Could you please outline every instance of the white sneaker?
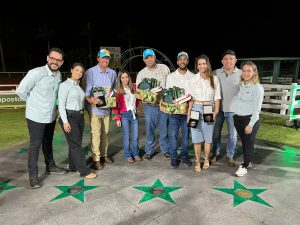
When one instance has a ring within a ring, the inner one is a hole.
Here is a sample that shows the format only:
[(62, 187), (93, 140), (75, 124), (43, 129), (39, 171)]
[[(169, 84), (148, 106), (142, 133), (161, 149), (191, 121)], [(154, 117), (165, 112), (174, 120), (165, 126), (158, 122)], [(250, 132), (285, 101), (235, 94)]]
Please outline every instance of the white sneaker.
[[(251, 168), (253, 166), (252, 162), (249, 162), (248, 166), (247, 167), (247, 168)], [(244, 162), (241, 163), (241, 164), (242, 165)]]
[(242, 167), (242, 165), (240, 165), (240, 166), (236, 173), (235, 174), (236, 176), (241, 177), (247, 174), (247, 168)]

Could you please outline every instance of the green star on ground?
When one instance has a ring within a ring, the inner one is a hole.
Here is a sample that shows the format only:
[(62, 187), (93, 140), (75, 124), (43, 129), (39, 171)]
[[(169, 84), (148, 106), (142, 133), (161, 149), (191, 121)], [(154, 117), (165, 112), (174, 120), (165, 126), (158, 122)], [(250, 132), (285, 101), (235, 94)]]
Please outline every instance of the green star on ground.
[(160, 198), (164, 200), (175, 204), (174, 200), (172, 198), (169, 193), (179, 189), (183, 187), (176, 186), (172, 186), (168, 187), (164, 186), (160, 180), (158, 178), (152, 186), (143, 186), (133, 187), (135, 188), (142, 191), (147, 192), (139, 202), (140, 203), (142, 203), (155, 198)]
[(244, 186), (235, 180), (234, 181), (234, 188), (213, 188), (213, 189), (233, 195), (234, 199), (233, 207), (234, 205), (234, 207), (248, 200), (262, 204), (267, 206), (272, 207), (271, 205), (259, 197), (258, 194), (259, 194), (267, 190), (268, 189), (253, 189), (244, 187)]
[(8, 179), (0, 183), (0, 194), (5, 191), (19, 187), (21, 187), (16, 185), (12, 186), (9, 186), (8, 183), (13, 179)]
[[(81, 179), (81, 180), (74, 184), (70, 186), (53, 186), (60, 190), (63, 192), (51, 200), (50, 201), (50, 202), (64, 198), (71, 196), (75, 198), (76, 199), (81, 200), (79, 201), (84, 202), (84, 192), (100, 187), (101, 186), (85, 186), (84, 183), (84, 179)], [(77, 193), (72, 193), (74, 194), (67, 192), (72, 188), (79, 188), (82, 190)]]
[(27, 152), (29, 150), (26, 148), (20, 148), (18, 152), (17, 153), (17, 154), (21, 154)]

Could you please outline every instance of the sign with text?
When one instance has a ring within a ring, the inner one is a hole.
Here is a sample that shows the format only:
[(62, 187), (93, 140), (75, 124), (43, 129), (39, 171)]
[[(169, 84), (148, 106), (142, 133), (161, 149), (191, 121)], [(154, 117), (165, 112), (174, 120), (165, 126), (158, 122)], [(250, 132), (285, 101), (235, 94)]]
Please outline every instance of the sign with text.
[(10, 93), (2, 93), (4, 94), (0, 94), (0, 108), (4, 108), (17, 107), (25, 107), (26, 103), (25, 101), (21, 100), (17, 94), (13, 93), (9, 94)]

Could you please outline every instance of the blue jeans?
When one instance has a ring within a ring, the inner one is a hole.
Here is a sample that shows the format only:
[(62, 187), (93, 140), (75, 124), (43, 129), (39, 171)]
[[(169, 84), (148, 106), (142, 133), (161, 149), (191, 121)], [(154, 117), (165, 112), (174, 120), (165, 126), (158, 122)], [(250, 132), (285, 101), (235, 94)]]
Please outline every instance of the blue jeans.
[(145, 150), (146, 154), (152, 155), (154, 154), (155, 140), (155, 129), (158, 128), (159, 130), (159, 141), (160, 145), (161, 153), (165, 153), (168, 152), (169, 143), (168, 142), (168, 121), (169, 115), (160, 111), (158, 106), (156, 106), (149, 104), (144, 104), (144, 111), (145, 121), (146, 133)]
[(187, 125), (187, 115), (170, 115), (169, 118), (169, 145), (171, 160), (173, 162), (177, 161), (177, 143), (179, 131), (180, 127), (181, 127), (182, 132), (181, 151), (181, 159), (185, 160), (188, 156), (187, 157), (187, 152), (189, 136), (189, 131)]
[(217, 116), (216, 121), (214, 126), (213, 139), (213, 154), (215, 155), (219, 155), (221, 150), (221, 133), (224, 121), (225, 119), (226, 121), (228, 133), (227, 144), (226, 150), (227, 154), (227, 157), (231, 158), (233, 157), (235, 153), (235, 149), (237, 141), (237, 134), (236, 130), (234, 126), (234, 122), (233, 117), (234, 113), (232, 112), (226, 112), (220, 111), (218, 115)]
[[(135, 157), (139, 155), (138, 136), (138, 121), (136, 117), (135, 121), (133, 118), (132, 111), (129, 111), (121, 113), (121, 121), (122, 125), (123, 137), (124, 155), (126, 160), (131, 159), (129, 158)], [(131, 130), (131, 148), (130, 145), (130, 128)]]

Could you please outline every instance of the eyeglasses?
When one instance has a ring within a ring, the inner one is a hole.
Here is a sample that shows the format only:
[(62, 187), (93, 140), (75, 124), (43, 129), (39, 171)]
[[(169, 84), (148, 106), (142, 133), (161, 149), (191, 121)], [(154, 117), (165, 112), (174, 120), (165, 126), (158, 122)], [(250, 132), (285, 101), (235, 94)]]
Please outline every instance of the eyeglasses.
[(57, 59), (53, 57), (49, 56), (48, 56), (51, 61), (55, 61), (59, 63), (62, 63), (63, 61), (63, 59)]

